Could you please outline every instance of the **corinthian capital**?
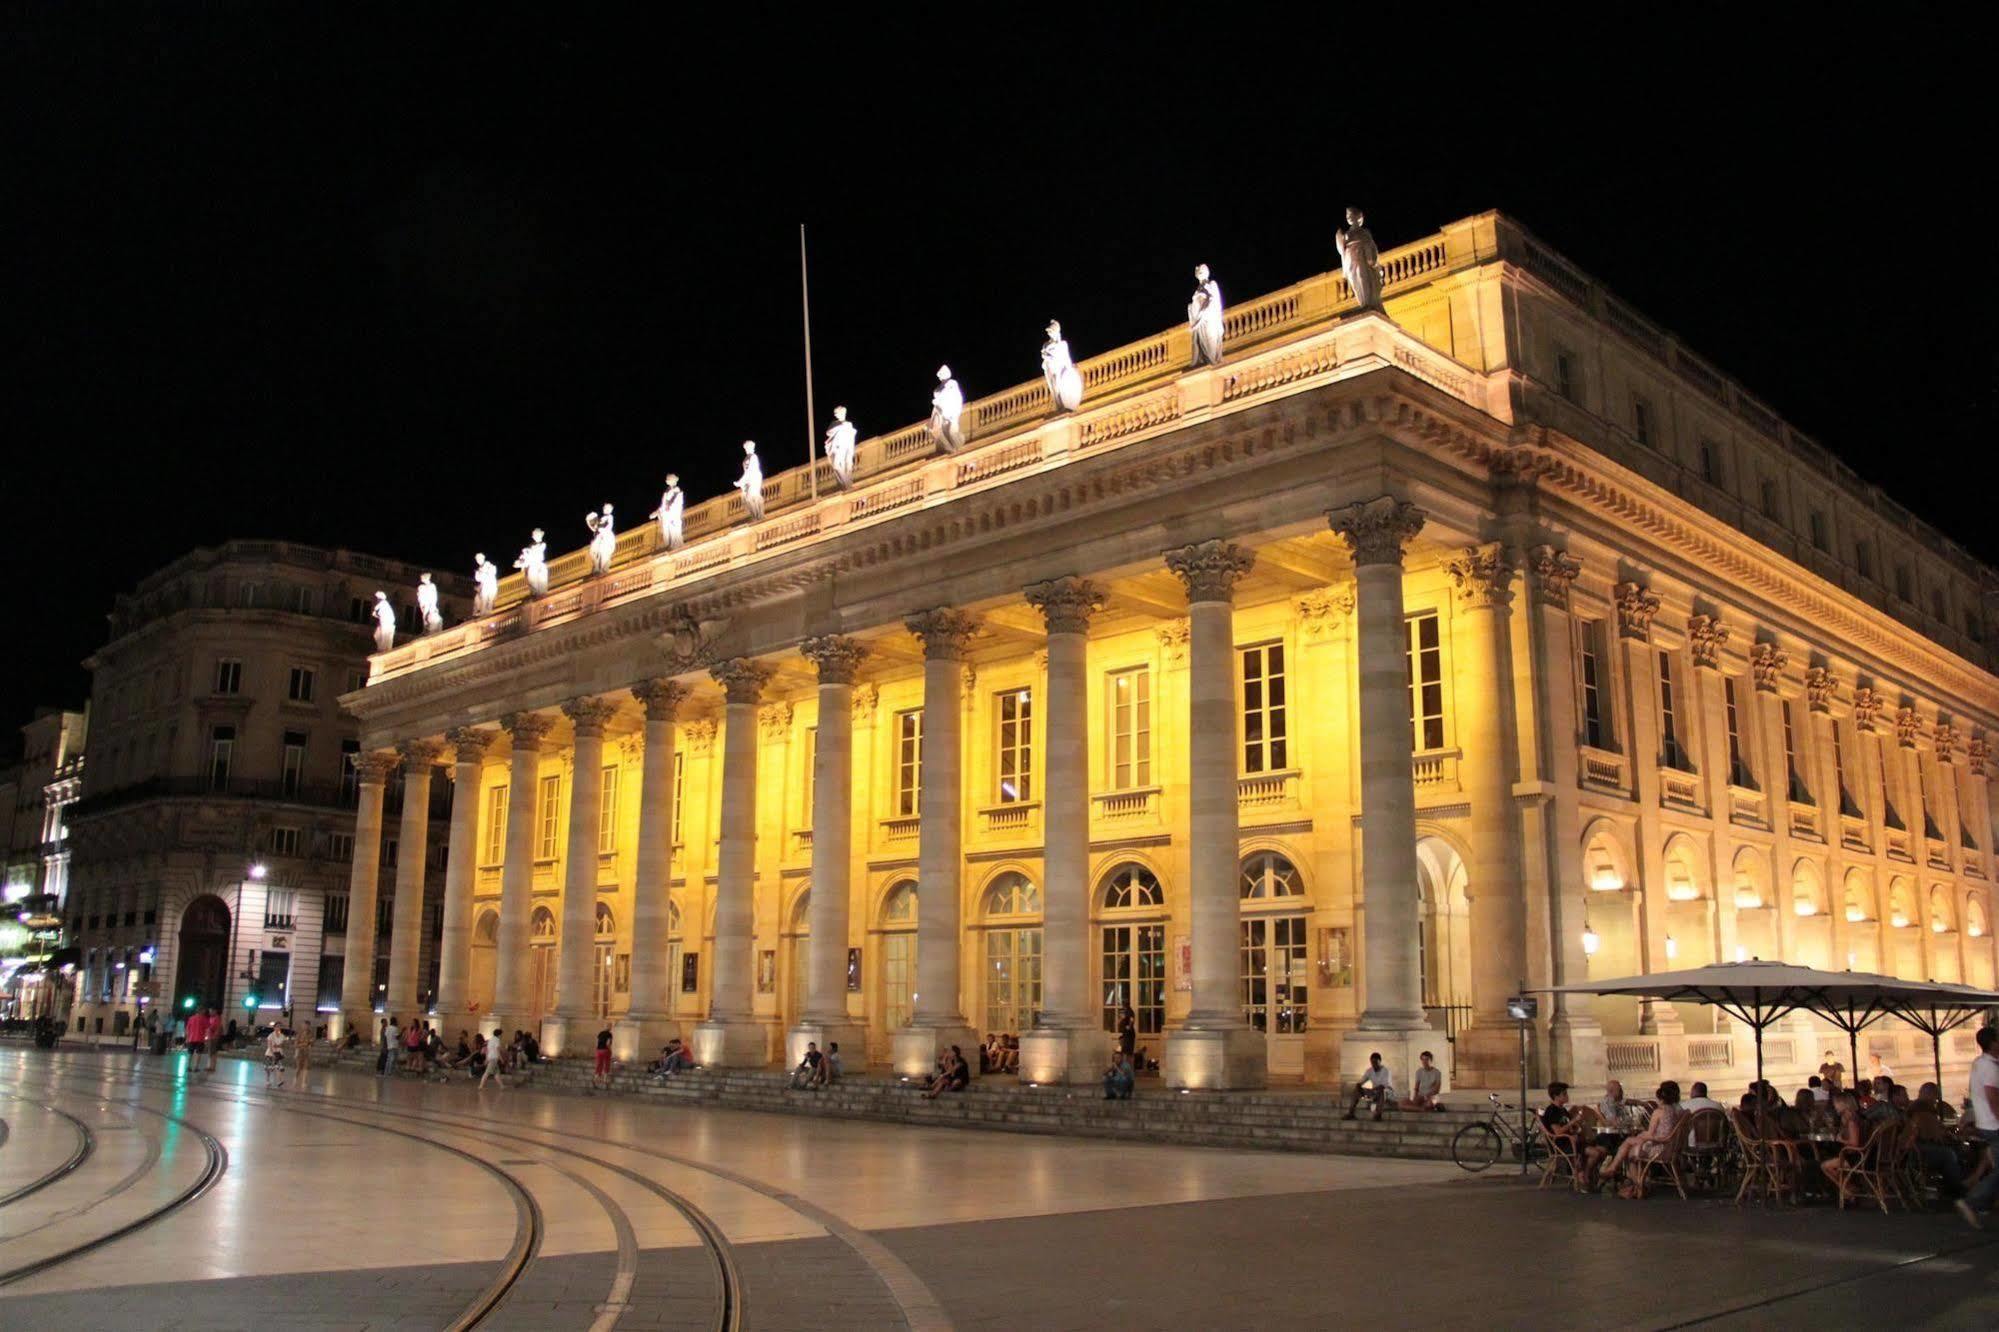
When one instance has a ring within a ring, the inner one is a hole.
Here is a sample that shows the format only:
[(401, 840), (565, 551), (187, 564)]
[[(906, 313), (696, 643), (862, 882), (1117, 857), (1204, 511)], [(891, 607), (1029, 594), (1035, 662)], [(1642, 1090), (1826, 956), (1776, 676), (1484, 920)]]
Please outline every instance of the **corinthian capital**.
[(771, 668), (749, 658), (736, 658), (717, 663), (709, 667), (710, 676), (723, 688), (726, 701), (731, 704), (755, 704), (759, 700), (762, 689), (774, 673)]
[(820, 684), (853, 684), (860, 665), (868, 653), (867, 646), (856, 640), (845, 636), (830, 635), (807, 638), (800, 646), (799, 653), (815, 664)]
[(1321, 640), (1333, 633), (1353, 610), (1356, 597), (1351, 586), (1325, 588), (1304, 593), (1294, 600), (1293, 606), (1299, 621), (1308, 637)]
[(1694, 666), (1711, 670), (1719, 670), (1721, 666), (1719, 653), (1730, 637), (1729, 631), (1716, 616), (1696, 615), (1689, 618), (1687, 628), (1689, 651)]
[(1491, 542), (1469, 547), (1445, 563), (1445, 571), (1451, 579), (1463, 607), (1479, 609), (1504, 609), (1510, 598), (1510, 585), (1513, 572), (1500, 543)]
[(793, 715), (793, 706), (788, 702), (779, 702), (764, 706), (759, 713), (760, 729), (765, 739), (772, 741), (782, 739), (789, 733)]
[(1777, 692), (1782, 673), (1788, 661), (1787, 655), (1775, 645), (1767, 642), (1759, 642), (1752, 645), (1749, 657), (1755, 687), (1761, 692)]
[(1327, 516), (1331, 529), (1348, 544), (1356, 566), (1379, 564), (1401, 564), (1406, 544), (1422, 531), (1426, 515), (1419, 507), (1385, 495), (1369, 501), (1352, 504), (1330, 511)]
[(1859, 687), (1855, 692), (1853, 707), (1854, 724), (1857, 730), (1864, 732), (1873, 732), (1886, 702), (1879, 692), (1870, 687)]
[(683, 738), (689, 749), (696, 754), (706, 754), (710, 752), (717, 732), (717, 725), (714, 719), (702, 716), (687, 723), (683, 731)]
[(1823, 667), (1811, 667), (1806, 671), (1804, 680), (1809, 710), (1823, 714), (1829, 712), (1831, 703), (1837, 698), (1838, 681), (1831, 671)]
[(1975, 776), (1985, 776), (1988, 758), (1990, 754), (1989, 743), (1985, 737), (1979, 735), (1968, 742), (1966, 751), (1968, 772)]
[(1914, 708), (1906, 707), (1898, 711), (1894, 724), (1898, 744), (1904, 748), (1915, 748), (1923, 734), (1924, 728), (1921, 719)]
[(375, 751), (357, 755), (352, 761), (359, 782), (363, 785), (383, 785), (398, 764), (398, 758), (393, 751)]
[(437, 761), (443, 751), (443, 745), (438, 741), (427, 739), (412, 739), (400, 743), (395, 747), (406, 772), (427, 772)]
[(1163, 559), (1168, 568), (1184, 582), (1190, 602), (1231, 601), (1236, 584), (1254, 565), (1254, 554), (1239, 545), (1221, 540), (1211, 540), (1164, 552)]
[(456, 762), (479, 762), (497, 736), (497, 732), (470, 727), (449, 730), (445, 737), (454, 749)]
[(1529, 555), (1529, 567), (1533, 577), (1533, 586), (1536, 597), (1541, 603), (1565, 610), (1570, 607), (1572, 586), (1581, 572), (1582, 560), (1550, 545), (1541, 545), (1533, 548)]
[(1106, 603), (1106, 593), (1100, 586), (1085, 578), (1071, 576), (1038, 583), (1022, 589), (1025, 599), (1043, 613), (1048, 633), (1087, 633), (1090, 617)]
[(965, 613), (948, 608), (938, 608), (911, 616), (905, 622), (907, 630), (922, 642), (926, 660), (958, 660), (962, 658), (969, 640), (977, 630), (977, 621)]
[(1661, 607), (1661, 598), (1636, 582), (1622, 582), (1615, 585), (1613, 592), (1621, 636), (1648, 642), (1651, 623)]
[(512, 746), (516, 751), (532, 751), (537, 749), (553, 725), (553, 718), (541, 713), (519, 712), (505, 715), (501, 719), (501, 725), (509, 734)]
[(672, 679), (660, 678), (641, 681), (630, 688), (631, 694), (644, 708), (646, 718), (650, 721), (674, 721), (678, 708), (688, 695), (687, 687)]

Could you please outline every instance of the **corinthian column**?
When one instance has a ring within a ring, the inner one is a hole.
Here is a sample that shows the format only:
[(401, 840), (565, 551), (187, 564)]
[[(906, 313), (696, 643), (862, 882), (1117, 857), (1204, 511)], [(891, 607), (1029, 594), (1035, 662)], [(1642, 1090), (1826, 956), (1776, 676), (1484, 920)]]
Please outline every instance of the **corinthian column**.
[(1103, 589), (1084, 578), (1067, 577), (1026, 587), (1024, 597), (1043, 614), (1047, 629), (1047, 696), (1043, 702), (1044, 770), (1044, 884), (1043, 1003), (1033, 1030), (1021, 1036), (1020, 1077), (1023, 1081), (1085, 1083), (1100, 1077), (1106, 1046), (1089, 1004), (1088, 895), (1088, 832), (1089, 798), (1086, 652), (1090, 617), (1105, 604)]
[(1456, 1080), (1476, 1086), (1500, 1085), (1518, 1070), (1518, 1025), (1508, 1017), (1505, 1000), (1527, 979), (1527, 965), (1520, 819), (1513, 794), (1515, 774), (1510, 610), (1514, 570), (1497, 542), (1468, 547), (1444, 565), (1456, 589), (1460, 616), (1451, 635), (1459, 678), (1471, 686), (1459, 693), (1478, 702), (1458, 713), (1463, 778), (1470, 806), (1470, 891), (1473, 1027), (1458, 1050)]
[(343, 969), (341, 1010), (346, 1029), (359, 1032), (364, 1040), (373, 1037), (373, 987), (377, 900), (385, 783), (397, 760), (390, 752), (359, 755), (355, 760), (358, 792)]
[(614, 1028), (614, 1054), (626, 1062), (652, 1057), (679, 1029), (672, 1013), (672, 987), (676, 980), (669, 972), (672, 785), (675, 730), (678, 706), (686, 699), (687, 688), (669, 679), (643, 681), (630, 691), (646, 710), (636, 862), (631, 994), (627, 1014)]
[(1265, 1040), (1242, 1020), (1239, 972), (1239, 798), (1232, 600), (1235, 586), (1254, 564), (1247, 549), (1223, 541), (1206, 541), (1165, 553), (1165, 563), (1186, 585), (1188, 599), (1189, 779), (1189, 844), (1192, 964), (1192, 1006), (1180, 1029), (1167, 1036), (1164, 1075), (1169, 1087), (1230, 1089), (1263, 1086), (1267, 1065)]
[(386, 1011), (404, 1018), (419, 1016), (419, 975), (428, 830), (428, 809), (433, 767), (443, 748), (436, 742), (418, 740), (398, 746), (404, 773), (404, 792), (399, 835), (389, 968), (385, 1005)]
[(476, 871), (476, 845), (483, 759), (495, 733), (470, 727), (450, 731), (446, 738), (454, 748), (453, 799), (448, 845), (443, 910), (443, 927), (436, 1008), (442, 1030), (463, 1023), (468, 1014), (467, 992), (470, 968), (471, 917)]
[(565, 857), (555, 1014), (542, 1024), (542, 1048), (550, 1057), (590, 1051), (601, 1022), (594, 1010), (595, 921), (599, 852), (604, 729), (615, 715), (616, 704), (609, 700), (578, 698), (561, 705), (574, 728), (573, 764)]
[(708, 1019), (695, 1028), (694, 1039), (697, 1061), (713, 1067), (762, 1067), (770, 1059), (765, 1031), (752, 1015), (751, 983), (758, 726), (758, 701), (772, 669), (752, 660), (736, 659), (711, 667), (710, 674), (725, 692), (725, 730), (710, 1009)]
[(539, 1024), (539, 1014), (531, 1013), (529, 946), (535, 840), (536, 789), (539, 775), (540, 747), (554, 719), (535, 713), (517, 713), (501, 718), (501, 726), (510, 734), (511, 750), (500, 910), (497, 936), (493, 1025), (509, 1032)]
[(787, 1040), (787, 1063), (795, 1067), (809, 1042), (817, 1042), (823, 1052), (836, 1042), (846, 1045), (844, 1057), (860, 1061), (865, 1050), (865, 1028), (847, 1013), (846, 972), (851, 884), (852, 806), (852, 742), (855, 678), (867, 648), (849, 637), (812, 637), (800, 645), (800, 653), (817, 666), (819, 685), (812, 781), (812, 860), (808, 914), (810, 936), (806, 950), (807, 995), (804, 1010)]
[(1329, 525), (1349, 546), (1355, 566), (1363, 876), (1363, 929), (1366, 1004), (1357, 1030), (1343, 1038), (1342, 1075), (1365, 1069), (1370, 1052), (1381, 1051), (1398, 1078), (1412, 1079), (1419, 1051), (1436, 1037), (1425, 1021), (1420, 992), (1420, 936), (1403, 587), (1403, 551), (1424, 525), (1422, 510), (1387, 495), (1330, 512)]
[[(905, 627), (923, 643), (925, 655), (922, 755), (920, 763), (917, 982), (911, 1026), (894, 1035), (893, 1058), (897, 1071), (910, 1077), (930, 1074), (940, 1052), (955, 1044), (968, 1051), (978, 1040), (962, 1016), (960, 986), (961, 753), (961, 672), (967, 643), (977, 623), (964, 613), (942, 608), (911, 617)], [(976, 1070), (976, 1058), (967, 1054), (967, 1063)]]

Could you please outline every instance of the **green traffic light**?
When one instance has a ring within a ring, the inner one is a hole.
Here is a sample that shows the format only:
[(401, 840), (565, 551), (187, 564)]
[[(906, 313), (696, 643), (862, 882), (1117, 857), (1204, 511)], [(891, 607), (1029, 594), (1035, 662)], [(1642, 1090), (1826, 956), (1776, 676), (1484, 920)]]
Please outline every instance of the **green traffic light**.
[(242, 1004), (246, 1010), (255, 1008), (257, 1004), (257, 996), (254, 994), (246, 994)]
[(186, 1010), (191, 1010), (195, 1008), (196, 1004), (196, 998), (191, 995), (184, 998), (183, 1007)]

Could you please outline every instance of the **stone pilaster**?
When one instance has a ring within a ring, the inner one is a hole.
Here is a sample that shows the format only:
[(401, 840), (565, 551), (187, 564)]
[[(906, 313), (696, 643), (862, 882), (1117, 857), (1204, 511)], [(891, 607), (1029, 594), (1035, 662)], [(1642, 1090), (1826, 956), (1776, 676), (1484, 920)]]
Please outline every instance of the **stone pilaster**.
[(1369, 1053), (1380, 1050), (1401, 1079), (1409, 1079), (1419, 1051), (1435, 1038), (1423, 1013), (1420, 984), (1420, 933), (1403, 590), (1403, 552), (1425, 523), (1422, 510), (1387, 495), (1330, 512), (1329, 524), (1348, 544), (1355, 563), (1357, 660), (1363, 817), (1363, 945), (1365, 1004), (1357, 1029), (1343, 1038), (1341, 1076), (1365, 1067)]
[(507, 1033), (533, 1025), (538, 1031), (542, 1014), (533, 1010), (536, 998), (530, 994), (530, 916), (533, 886), (536, 800), (542, 744), (554, 721), (544, 714), (524, 712), (503, 716), (501, 726), (509, 735), (511, 748), (501, 896), (496, 949), (495, 995), (491, 1024)]
[(1099, 1078), (1105, 1059), (1105, 1041), (1090, 1004), (1088, 819), (1089, 808), (1087, 643), (1090, 618), (1106, 603), (1104, 589), (1082, 577), (1066, 577), (1025, 587), (1024, 598), (1042, 613), (1047, 628), (1046, 695), (1042, 703), (1044, 767), (1043, 1004), (1034, 1028), (1021, 1036), (1020, 1079), (1035, 1083), (1087, 1083)]
[(358, 788), (354, 847), (350, 879), (341, 1007), (344, 1029), (358, 1031), (365, 1042), (374, 1036), (374, 967), (376, 922), (385, 784), (397, 761), (391, 752), (363, 754), (355, 759)]
[(733, 659), (710, 667), (710, 675), (725, 691), (724, 747), (710, 1007), (708, 1019), (697, 1026), (693, 1037), (698, 1062), (713, 1067), (762, 1067), (770, 1058), (766, 1030), (753, 1016), (752, 993), (757, 760), (759, 739), (758, 704), (772, 669), (751, 659)]
[(442, 753), (442, 746), (434, 741), (416, 740), (397, 747), (404, 774), (403, 802), (399, 832), (389, 969), (385, 1002), (386, 1011), (406, 1021), (422, 1015), (419, 983), (428, 834), (429, 801), (433, 766)]
[(787, 1063), (795, 1067), (809, 1043), (817, 1042), (823, 1052), (838, 1042), (847, 1065), (855, 1067), (865, 1060), (866, 1028), (850, 1016), (847, 1009), (846, 958), (850, 928), (852, 857), (853, 726), (857, 710), (856, 677), (868, 650), (858, 641), (837, 635), (808, 638), (800, 647), (801, 654), (816, 665), (818, 676), (818, 711), (813, 755), (811, 899), (808, 906), (809, 938), (806, 948), (807, 993), (803, 1011), (787, 1038)]
[(1164, 562), (1186, 587), (1189, 604), (1187, 635), (1189, 710), (1189, 847), (1192, 974), (1191, 1005), (1185, 1021), (1167, 1038), (1163, 1074), (1170, 1087), (1215, 1089), (1262, 1086), (1268, 1069), (1263, 1038), (1242, 1020), (1239, 985), (1239, 917), (1238, 730), (1232, 621), (1234, 588), (1254, 565), (1251, 550), (1217, 539), (1165, 552)]
[(495, 732), (467, 727), (451, 731), (445, 737), (454, 749), (453, 797), (447, 854), (438, 993), (435, 1005), (441, 1030), (454, 1031), (470, 1017), (468, 994), (473, 905), (477, 867), (477, 840), (483, 760)]

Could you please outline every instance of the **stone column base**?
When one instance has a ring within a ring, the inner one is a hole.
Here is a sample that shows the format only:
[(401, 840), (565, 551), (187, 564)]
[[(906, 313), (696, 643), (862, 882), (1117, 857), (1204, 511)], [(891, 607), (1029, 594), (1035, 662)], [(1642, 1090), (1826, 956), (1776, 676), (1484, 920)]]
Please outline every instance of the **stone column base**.
[(1163, 1081), (1169, 1089), (1214, 1090), (1240, 1090), (1261, 1088), (1266, 1085), (1268, 1054), (1265, 1034), (1245, 1026), (1213, 1029), (1181, 1029), (1165, 1036), (1165, 1056), (1161, 1063)]
[(620, 1062), (650, 1064), (669, 1040), (682, 1036), (682, 1026), (678, 1019), (668, 1015), (629, 1015), (613, 1023), (613, 1057)]
[(1020, 1035), (1019, 1080), (1025, 1083), (1040, 1085), (1093, 1085), (1100, 1082), (1108, 1066), (1113, 1042), (1112, 1035), (1095, 1028), (1051, 1028), (1033, 1029)]
[(1558, 1014), (1549, 1028), (1549, 1059), (1553, 1078), (1569, 1082), (1572, 1087), (1592, 1092), (1604, 1086), (1608, 1079), (1606, 1046), (1599, 1022), (1593, 1017)]
[(840, 1047), (843, 1070), (850, 1075), (862, 1069), (866, 1063), (866, 1028), (851, 1020), (829, 1024), (804, 1021), (787, 1032), (785, 1042), (785, 1066), (787, 1070), (796, 1069), (803, 1060), (808, 1043), (816, 1043), (823, 1054), (836, 1042)]
[(543, 1058), (571, 1058), (588, 1059), (594, 1056), (597, 1035), (608, 1026), (613, 1030), (615, 1058), (616, 1038), (616, 1024), (606, 1019), (590, 1016), (570, 1016), (552, 1015), (542, 1020), (538, 1034)]
[(937, 1059), (953, 1045), (958, 1045), (973, 1078), (979, 1077), (977, 1050), (981, 1038), (968, 1026), (910, 1026), (892, 1034), (892, 1062), (895, 1073), (908, 1078), (928, 1081), (935, 1075)]
[(710, 1068), (766, 1068), (770, 1060), (770, 1043), (766, 1026), (752, 1019), (739, 1018), (703, 1021), (695, 1026), (692, 1039), (697, 1065)]
[[(1337, 1100), (1344, 1107), (1369, 1065), (1371, 1053), (1379, 1052), (1391, 1072), (1396, 1099), (1404, 1097), (1413, 1092), (1415, 1071), (1420, 1065), (1419, 1055), (1429, 1049), (1434, 1056), (1444, 1045), (1441, 1033), (1427, 1026), (1395, 1029), (1359, 1029), (1343, 1033), (1338, 1066)], [(1507, 1085), (1516, 1085), (1518, 1080), (1516, 1060), (1511, 1080)], [(1432, 1060), (1441, 1068), (1448, 1060)]]

